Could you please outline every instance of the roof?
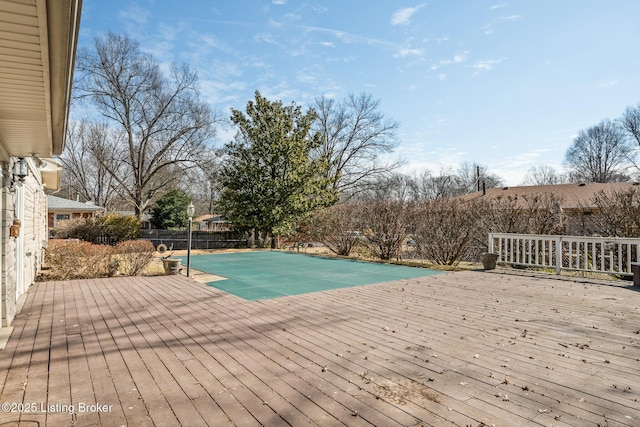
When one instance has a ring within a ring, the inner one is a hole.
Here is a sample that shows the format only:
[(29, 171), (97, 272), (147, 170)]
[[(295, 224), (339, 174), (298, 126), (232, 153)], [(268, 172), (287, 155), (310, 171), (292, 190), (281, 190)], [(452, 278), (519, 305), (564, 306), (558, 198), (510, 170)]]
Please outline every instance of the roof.
[(48, 195), (48, 209), (51, 211), (63, 211), (84, 212), (105, 211), (105, 208), (94, 204), (80, 202), (59, 197), (56, 196)]
[(43, 159), (63, 153), (66, 131), (81, 10), (82, 0), (0, 0), (0, 21), (2, 25), (0, 40), (0, 132), (1, 147), (4, 156), (27, 157), (37, 155)]
[(531, 197), (535, 195), (548, 194), (552, 194), (563, 199), (561, 207), (564, 209), (573, 209), (587, 207), (594, 207), (595, 197), (601, 191), (607, 193), (623, 191), (633, 188), (640, 190), (640, 183), (636, 182), (622, 182), (618, 183), (580, 183), (534, 186), (500, 187), (486, 189), (486, 195), (482, 191), (471, 193), (457, 198), (464, 201), (510, 199), (514, 199)]
[(193, 221), (197, 223), (198, 222), (229, 222), (228, 220), (219, 215), (213, 214), (206, 214), (194, 218)]
[[(117, 210), (113, 211), (113, 210), (108, 213), (113, 214), (115, 214), (125, 216), (132, 216), (137, 217), (135, 211), (131, 210)], [(146, 212), (143, 212), (143, 221), (150, 221), (152, 217), (153, 216)]]

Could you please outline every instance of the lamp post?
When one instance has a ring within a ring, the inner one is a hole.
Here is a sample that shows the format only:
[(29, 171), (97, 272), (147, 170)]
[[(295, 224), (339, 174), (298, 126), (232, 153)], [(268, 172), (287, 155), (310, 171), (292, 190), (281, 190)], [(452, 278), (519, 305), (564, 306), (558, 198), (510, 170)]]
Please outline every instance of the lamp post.
[(187, 277), (190, 277), (190, 271), (191, 253), (192, 231), (192, 222), (195, 211), (195, 207), (193, 205), (191, 201), (187, 207), (188, 223), (188, 242), (187, 265)]

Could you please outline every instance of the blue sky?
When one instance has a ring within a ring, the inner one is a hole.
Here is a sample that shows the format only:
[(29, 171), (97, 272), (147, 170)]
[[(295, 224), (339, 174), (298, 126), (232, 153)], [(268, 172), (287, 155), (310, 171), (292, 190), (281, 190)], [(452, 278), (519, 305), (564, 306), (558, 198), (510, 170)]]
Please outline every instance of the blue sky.
[[(405, 160), (404, 172), (429, 169), (436, 173), (464, 162), (477, 162), (505, 179), (507, 185), (519, 185), (530, 166), (548, 165), (561, 169), (565, 151), (579, 130), (595, 125), (602, 119), (619, 117), (626, 107), (640, 104), (640, 20), (640, 0), (526, 0), (514, 1), (456, 0), (408, 1), (380, 0), (125, 0), (84, 0), (79, 46), (89, 46), (94, 38), (108, 31), (128, 34), (161, 63), (186, 62), (198, 71), (202, 93), (209, 103), (228, 118), (231, 107), (243, 110), (257, 89), (268, 99), (310, 105), (315, 97), (325, 95), (339, 99), (364, 92), (380, 100), (382, 113), (400, 122), (399, 146), (393, 156)], [(230, 128), (219, 133), (219, 145), (230, 140), (234, 132)]]

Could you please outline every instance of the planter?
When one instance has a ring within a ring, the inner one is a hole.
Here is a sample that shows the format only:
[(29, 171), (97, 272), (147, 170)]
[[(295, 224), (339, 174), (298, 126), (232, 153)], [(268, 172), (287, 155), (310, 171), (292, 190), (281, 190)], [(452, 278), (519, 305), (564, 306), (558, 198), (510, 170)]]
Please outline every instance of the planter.
[(177, 259), (167, 258), (166, 259), (162, 259), (165, 273), (165, 275), (176, 275), (180, 273), (181, 267), (181, 259)]
[(492, 270), (496, 268), (496, 262), (498, 258), (498, 254), (494, 253), (484, 253), (481, 255), (481, 259), (483, 264), (483, 268), (486, 270)]

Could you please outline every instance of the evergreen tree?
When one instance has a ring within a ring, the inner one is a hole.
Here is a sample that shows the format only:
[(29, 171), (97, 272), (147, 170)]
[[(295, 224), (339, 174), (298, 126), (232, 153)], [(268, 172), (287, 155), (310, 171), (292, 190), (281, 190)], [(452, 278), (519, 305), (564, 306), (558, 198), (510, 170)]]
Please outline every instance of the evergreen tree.
[(263, 232), (271, 241), (271, 247), (276, 248), (275, 236), (292, 233), (298, 221), (308, 216), (312, 211), (335, 203), (337, 198), (326, 177), (328, 162), (325, 157), (314, 157), (312, 153), (322, 142), (321, 134), (309, 132), (316, 115), (312, 108), (303, 114), (300, 107), (293, 104), (284, 107), (281, 101), (271, 102), (256, 92), (255, 101), (248, 101), (245, 114), (233, 108), (231, 119), (239, 129), (234, 141), (225, 146), (225, 160), (222, 167), (220, 180), (223, 188), (220, 205), (226, 216), (239, 229)]
[(181, 190), (172, 190), (160, 197), (152, 210), (152, 215), (151, 222), (154, 227), (160, 229), (181, 228), (186, 227), (188, 222), (187, 209), (190, 199), (189, 195)]

